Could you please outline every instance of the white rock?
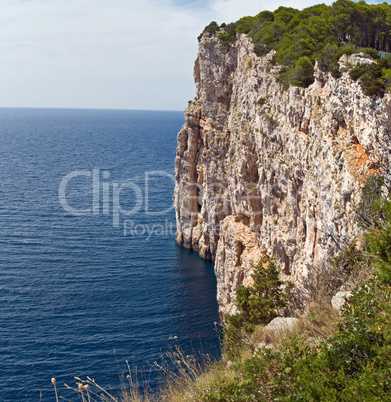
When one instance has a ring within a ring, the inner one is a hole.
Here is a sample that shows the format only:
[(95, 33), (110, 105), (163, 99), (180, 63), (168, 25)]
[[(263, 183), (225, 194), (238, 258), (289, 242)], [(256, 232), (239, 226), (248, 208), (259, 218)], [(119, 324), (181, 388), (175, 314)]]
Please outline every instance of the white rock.
[(271, 344), (267, 344), (264, 342), (260, 342), (255, 349), (255, 352), (259, 351), (263, 349), (272, 349), (273, 347), (273, 345)]
[(351, 296), (352, 292), (348, 291), (341, 291), (332, 297), (331, 303), (333, 308), (339, 311), (340, 311), (346, 300), (347, 299)]
[(370, 65), (374, 63), (374, 61), (366, 56), (365, 54), (360, 52), (361, 53), (349, 55), (347, 59), (348, 59), (348, 63), (350, 63), (354, 66), (357, 64), (361, 64)]
[(230, 309), (228, 313), (230, 315), (235, 315), (240, 313), (239, 309), (238, 308), (235, 304), (233, 304)]
[(265, 327), (268, 329), (289, 329), (293, 327), (299, 319), (292, 317), (276, 317)]

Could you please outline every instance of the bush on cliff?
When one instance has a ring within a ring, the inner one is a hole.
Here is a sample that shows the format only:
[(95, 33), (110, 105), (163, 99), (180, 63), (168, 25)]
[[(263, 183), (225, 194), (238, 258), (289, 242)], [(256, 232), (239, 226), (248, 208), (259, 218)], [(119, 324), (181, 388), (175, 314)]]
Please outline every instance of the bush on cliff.
[(231, 315), (226, 315), (227, 325), (224, 329), (224, 351), (230, 359), (234, 357), (238, 354), (239, 349), (243, 344), (243, 339), (245, 335), (253, 332), (256, 326), (267, 324), (274, 318), (278, 316), (278, 310), (285, 306), (287, 302), (285, 294), (281, 287), (283, 283), (279, 278), (279, 273), (275, 261), (264, 256), (260, 262), (254, 267), (251, 276), (253, 283), (251, 287), (239, 286), (236, 293), (236, 301), (238, 313)]
[(368, 243), (372, 253), (376, 256), (374, 261), (374, 265), (379, 271), (378, 275), (381, 281), (387, 285), (391, 287), (391, 225), (389, 224), (383, 229), (372, 229), (368, 235)]
[(365, 94), (368, 96), (379, 95), (377, 96), (383, 97), (385, 92), (390, 89), (391, 81), (391, 60), (382, 59), (375, 63), (368, 65), (361, 64), (357, 64), (350, 72), (350, 77), (354, 80), (359, 80)]
[(200, 40), (204, 34), (210, 36), (216, 33), (220, 28), (216, 21), (213, 21), (205, 27), (203, 31), (198, 37), (198, 41), (200, 41)]
[(308, 57), (301, 57), (297, 62), (292, 74), (291, 84), (297, 86), (303, 87), (307, 87), (314, 82), (313, 73), (314, 75), (314, 68), (311, 62)]
[(236, 41), (236, 29), (237, 25), (234, 23), (233, 23), (226, 25), (223, 29), (223, 30), (219, 32), (217, 36), (220, 41), (221, 45), (221, 48), (225, 48), (231, 43)]

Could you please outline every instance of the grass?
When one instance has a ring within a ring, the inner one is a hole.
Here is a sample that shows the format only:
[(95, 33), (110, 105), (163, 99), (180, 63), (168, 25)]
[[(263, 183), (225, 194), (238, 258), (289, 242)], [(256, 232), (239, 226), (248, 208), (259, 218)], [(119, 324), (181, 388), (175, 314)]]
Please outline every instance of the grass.
[(282, 330), (270, 329), (263, 326), (258, 326), (253, 333), (245, 338), (235, 360), (231, 361), (224, 359), (220, 361), (214, 361), (209, 355), (204, 355), (198, 360), (189, 357), (178, 347), (160, 363), (155, 362), (156, 367), (163, 373), (163, 384), (157, 393), (153, 393), (147, 388), (141, 389), (137, 373), (127, 375), (127, 385), (123, 384), (123, 388), (120, 396), (115, 396), (104, 389), (93, 379), (88, 376), (85, 380), (76, 377), (76, 386), (73, 387), (66, 385), (67, 389), (72, 389), (80, 400), (87, 402), (95, 401), (148, 402), (162, 401), (177, 402), (184, 402), (208, 400), (209, 396), (214, 394), (216, 389), (240, 382), (244, 366), (263, 350), (270, 349), (277, 351), (283, 349), (290, 340), (301, 336), (308, 345), (319, 343), (329, 337), (340, 320), (339, 314), (328, 305), (312, 303), (292, 328)]
[[(87, 376), (85, 380), (75, 376), (76, 381), (74, 387), (64, 383), (65, 388), (74, 391), (77, 396), (77, 400), (88, 402), (97, 401), (106, 402), (110, 401), (123, 402), (130, 402), (185, 401), (198, 401), (201, 393), (206, 389), (211, 387), (216, 380), (221, 381), (230, 380), (234, 378), (232, 369), (222, 362), (214, 359), (207, 354), (203, 354), (197, 359), (192, 355), (186, 355), (178, 345), (172, 353), (168, 353), (162, 357), (161, 362), (154, 362), (155, 367), (162, 373), (161, 386), (157, 391), (152, 392), (148, 385), (142, 385), (138, 379), (144, 375), (136, 369), (132, 371), (127, 361), (129, 374), (126, 377), (126, 381), (121, 380), (122, 386), (122, 390), (118, 396), (100, 386), (99, 383), (92, 378)], [(52, 381), (54, 388), (57, 402), (58, 398), (55, 377)], [(60, 396), (60, 399), (71, 401), (69, 400)], [(143, 384), (149, 381), (142, 381)]]
[(298, 319), (293, 327), (280, 330), (282, 329), (269, 328), (261, 326), (257, 327), (251, 335), (249, 346), (251, 350), (255, 350), (259, 349), (259, 345), (276, 349), (280, 348), (288, 340), (294, 337), (301, 336), (306, 342), (311, 343), (327, 339), (333, 332), (340, 319), (339, 313), (328, 304), (316, 303), (311, 303), (306, 309), (304, 313)]
[(180, 358), (182, 368), (176, 373), (169, 371), (165, 373), (166, 377), (164, 386), (162, 387), (156, 400), (176, 402), (189, 401), (200, 401), (200, 395), (209, 389), (216, 383), (222, 383), (228, 381), (232, 381), (235, 377), (235, 373), (233, 369), (222, 362), (218, 362), (212, 363), (209, 361), (206, 366), (193, 362), (189, 363), (183, 354)]

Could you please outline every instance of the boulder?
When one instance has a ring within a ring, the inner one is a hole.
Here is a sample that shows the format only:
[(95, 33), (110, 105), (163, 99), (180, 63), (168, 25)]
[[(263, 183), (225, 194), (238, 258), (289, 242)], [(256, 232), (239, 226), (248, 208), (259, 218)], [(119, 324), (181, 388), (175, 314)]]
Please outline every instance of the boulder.
[(352, 292), (348, 291), (341, 291), (332, 297), (331, 303), (333, 308), (339, 311), (340, 311), (345, 302), (352, 294)]
[(299, 319), (293, 317), (275, 317), (265, 328), (272, 329), (280, 330), (291, 329)]

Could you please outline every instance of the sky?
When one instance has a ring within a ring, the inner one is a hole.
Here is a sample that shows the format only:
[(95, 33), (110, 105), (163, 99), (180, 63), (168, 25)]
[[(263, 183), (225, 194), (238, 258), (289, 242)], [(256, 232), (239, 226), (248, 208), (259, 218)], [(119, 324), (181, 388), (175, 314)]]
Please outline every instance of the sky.
[(229, 23), (247, 15), (255, 15), (264, 10), (274, 10), (281, 5), (302, 8), (322, 2), (314, 0), (277, 0), (270, 2), (262, 0), (100, 0), (0, 0), (0, 107), (33, 107), (182, 110), (186, 107), (187, 101), (194, 98), (193, 66), (197, 53), (197, 36), (211, 20)]

